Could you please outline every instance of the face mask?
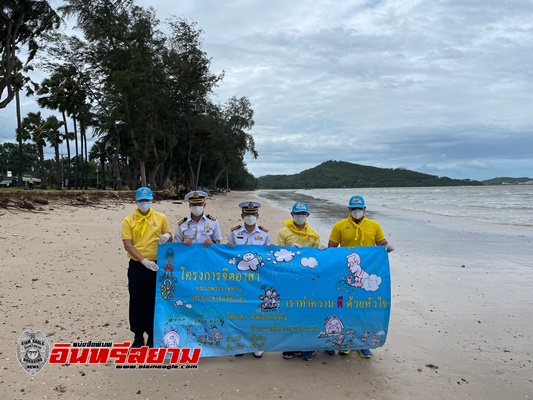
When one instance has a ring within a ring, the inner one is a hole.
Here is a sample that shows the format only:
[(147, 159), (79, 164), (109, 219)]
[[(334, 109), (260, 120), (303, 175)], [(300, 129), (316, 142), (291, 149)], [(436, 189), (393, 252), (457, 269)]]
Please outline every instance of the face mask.
[(353, 209), (351, 212), (352, 217), (356, 220), (357, 220), (361, 219), (364, 215), (364, 210), (360, 209)]
[(137, 205), (138, 208), (141, 213), (145, 213), (148, 212), (152, 205), (152, 202), (138, 202)]
[(195, 216), (199, 216), (203, 214), (203, 210), (204, 210), (203, 206), (192, 206), (191, 209), (191, 213)]
[(244, 222), (248, 225), (254, 225), (256, 223), (257, 219), (257, 217), (252, 215), (248, 215), (243, 218)]
[(293, 218), (295, 224), (298, 225), (302, 225), (306, 222), (307, 216), (305, 215), (294, 215)]

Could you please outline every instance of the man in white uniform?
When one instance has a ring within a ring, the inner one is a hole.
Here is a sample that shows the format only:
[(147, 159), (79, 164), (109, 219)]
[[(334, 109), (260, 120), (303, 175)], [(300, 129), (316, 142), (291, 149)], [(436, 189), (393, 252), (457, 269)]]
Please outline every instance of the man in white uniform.
[(217, 219), (210, 215), (205, 215), (204, 211), (206, 206), (205, 202), (208, 197), (207, 193), (202, 191), (193, 191), (185, 194), (185, 200), (188, 200), (191, 214), (178, 222), (174, 237), (174, 242), (190, 245), (194, 243), (203, 243), (204, 247), (208, 247), (214, 243), (220, 243), (222, 237)]
[(242, 210), (241, 217), (245, 223), (232, 228), (227, 240), (229, 245), (239, 244), (262, 245), (266, 245), (270, 244), (270, 237), (267, 229), (257, 225), (257, 220), (259, 216), (258, 210), (261, 206), (260, 202), (246, 201), (239, 204), (239, 206)]
[[(270, 237), (267, 229), (257, 225), (257, 220), (259, 216), (259, 212), (258, 211), (261, 206), (260, 203), (252, 201), (246, 201), (238, 204), (242, 211), (241, 216), (244, 222), (243, 224), (233, 227), (227, 239), (229, 245), (232, 246), (237, 244), (260, 245), (270, 245)], [(253, 352), (254, 357), (261, 358), (263, 354), (263, 351)], [(237, 357), (244, 355), (242, 354), (236, 354)]]

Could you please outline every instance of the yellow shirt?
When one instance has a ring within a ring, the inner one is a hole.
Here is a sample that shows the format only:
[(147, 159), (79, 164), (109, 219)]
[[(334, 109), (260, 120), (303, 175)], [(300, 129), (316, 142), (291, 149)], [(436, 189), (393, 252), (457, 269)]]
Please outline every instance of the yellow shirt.
[(379, 223), (364, 217), (358, 225), (351, 217), (347, 218), (337, 222), (332, 229), (329, 240), (339, 243), (341, 247), (364, 246), (375, 246), (377, 241), (378, 242), (385, 239), (385, 236)]
[[(149, 260), (154, 261), (157, 259), (158, 242), (161, 235), (170, 231), (170, 227), (166, 216), (163, 214), (152, 210), (151, 214), (146, 221), (146, 227), (144, 230), (144, 234), (142, 234), (142, 229), (134, 229), (139, 219), (137, 212), (135, 212), (125, 217), (122, 224), (122, 239), (131, 239), (133, 245), (143, 256)], [(134, 259), (128, 252), (128, 258)]]
[(284, 227), (280, 231), (278, 235), (277, 244), (279, 246), (289, 246), (297, 243), (304, 247), (319, 247), (320, 243), (320, 238), (318, 232), (313, 228), (309, 226), (307, 221), (303, 230), (299, 230), (294, 224), (292, 219), (291, 219), (284, 222)]

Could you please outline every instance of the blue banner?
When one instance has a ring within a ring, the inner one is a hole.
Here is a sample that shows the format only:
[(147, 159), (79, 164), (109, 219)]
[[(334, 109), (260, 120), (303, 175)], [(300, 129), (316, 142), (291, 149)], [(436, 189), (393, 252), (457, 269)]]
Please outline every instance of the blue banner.
[(159, 246), (154, 335), (154, 346), (161, 347), (202, 348), (202, 356), (218, 356), (260, 351), (298, 351), (364, 349), (381, 347), (387, 338), (391, 302), (389, 260), (384, 246), (328, 249), (243, 245), (212, 245), (205, 249), (202, 244), (187, 245), (174, 243)]

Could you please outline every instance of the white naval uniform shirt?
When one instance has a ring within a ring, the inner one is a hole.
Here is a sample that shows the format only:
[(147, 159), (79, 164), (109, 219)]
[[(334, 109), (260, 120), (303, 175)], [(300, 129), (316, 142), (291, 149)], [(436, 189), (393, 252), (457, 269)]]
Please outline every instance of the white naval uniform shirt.
[(217, 241), (221, 241), (222, 237), (220, 232), (220, 228), (217, 220), (212, 217), (203, 214), (199, 221), (197, 222), (192, 219), (190, 215), (178, 222), (173, 241), (179, 243), (183, 243), (185, 238), (187, 237), (191, 239), (193, 243), (203, 243), (209, 237), (213, 242)]
[(238, 244), (261, 245), (268, 245), (270, 242), (270, 237), (268, 232), (260, 227), (256, 224), (252, 232), (248, 232), (244, 224), (232, 229), (227, 239), (228, 243)]

